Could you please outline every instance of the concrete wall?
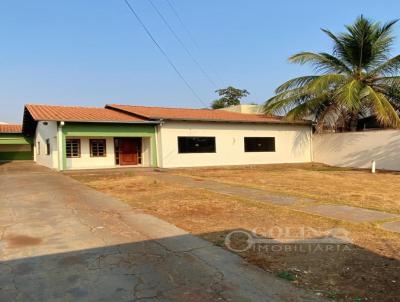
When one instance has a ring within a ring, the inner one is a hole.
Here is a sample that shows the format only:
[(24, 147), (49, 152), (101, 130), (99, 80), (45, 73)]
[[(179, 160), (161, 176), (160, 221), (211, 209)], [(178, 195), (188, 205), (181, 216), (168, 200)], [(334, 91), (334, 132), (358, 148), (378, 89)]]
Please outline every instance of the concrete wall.
[[(53, 121), (44, 122), (40, 121), (42, 122), (38, 122), (34, 139), (34, 159), (36, 163), (53, 169), (58, 169), (58, 152), (57, 129), (57, 122)], [(46, 139), (50, 139), (50, 151), (51, 149), (50, 155), (46, 155)], [(38, 141), (40, 144), (40, 150), (38, 150)]]
[[(234, 123), (214, 123), (192, 122), (168, 122), (158, 128), (159, 165), (162, 167), (180, 167), (205, 166), (255, 164), (282, 163), (288, 163), (311, 162), (311, 131), (309, 126), (304, 126), (276, 124)], [(178, 154), (178, 136), (215, 136), (216, 140), (216, 153), (200, 153)], [(276, 152), (244, 152), (244, 137), (275, 137)]]
[(377, 169), (396, 170), (400, 170), (400, 130), (379, 130), (375, 131), (371, 131), (344, 133), (334, 133), (313, 135), (313, 161), (336, 166), (347, 167), (366, 168), (370, 168), (372, 159), (376, 161)]

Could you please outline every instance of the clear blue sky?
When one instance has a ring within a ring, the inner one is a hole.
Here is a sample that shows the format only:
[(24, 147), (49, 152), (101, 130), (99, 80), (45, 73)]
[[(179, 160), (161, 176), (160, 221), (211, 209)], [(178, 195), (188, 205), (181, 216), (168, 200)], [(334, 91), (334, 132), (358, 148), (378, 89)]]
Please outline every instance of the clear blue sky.
[[(203, 107), (167, 63), (129, 11), (122, 0), (72, 0), (64, 1), (46, 0), (26, 1), (1, 0), (0, 8), (0, 121), (11, 122), (21, 122), (24, 103), (102, 106), (107, 103), (194, 107)], [(378, 21), (387, 21), (399, 17), (400, 1), (337, 1), (313, 1), (219, 0), (171, 0), (197, 43), (198, 47), (192, 41), (164, 0), (153, 0), (194, 55), (217, 82), (219, 87), (230, 85), (249, 90), (251, 94), (245, 101), (261, 103), (272, 95), (275, 87), (289, 78), (311, 72), (307, 67), (292, 65), (287, 62), (288, 56), (300, 51), (330, 51), (331, 44), (321, 31), (321, 27), (337, 32), (343, 30), (343, 25), (352, 23), (357, 16), (362, 14)], [(206, 104), (216, 97), (213, 88), (166, 28), (147, 0), (130, 0), (154, 35)], [(397, 39), (393, 52), (400, 53), (400, 45)], [(400, 37), (400, 23), (396, 27), (396, 34)]]

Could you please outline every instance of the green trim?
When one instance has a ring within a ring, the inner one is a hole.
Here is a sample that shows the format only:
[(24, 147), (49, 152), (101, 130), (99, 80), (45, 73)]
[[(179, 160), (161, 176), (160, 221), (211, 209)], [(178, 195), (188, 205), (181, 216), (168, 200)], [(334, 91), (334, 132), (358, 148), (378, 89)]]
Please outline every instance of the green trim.
[(131, 124), (117, 124), (77, 123), (67, 123), (62, 128), (62, 134), (63, 166), (63, 170), (65, 170), (67, 165), (66, 152), (66, 137), (149, 137), (150, 139), (151, 156), (150, 165), (153, 167), (157, 167), (157, 147), (155, 135), (155, 125)]
[(22, 135), (16, 134), (0, 134), (0, 144), (4, 144), (23, 145), (31, 145), (32, 143), (32, 139), (27, 137), (25, 137), (21, 134)]
[(154, 167), (158, 167), (157, 158), (157, 146), (156, 139), (155, 135), (153, 135), (150, 140), (150, 144), (151, 160), (151, 166)]
[(155, 135), (155, 128), (153, 125), (129, 124), (89, 124), (75, 123), (73, 124), (67, 124), (62, 128), (63, 132), (66, 136), (95, 136), (102, 137), (100, 136), (125, 137), (147, 137)]
[(33, 152), (31, 151), (21, 151), (23, 152), (17, 151), (13, 151), (15, 152), (0, 152), (0, 160), (32, 160), (33, 158)]
[(62, 130), (61, 139), (61, 146), (62, 154), (58, 156), (62, 156), (62, 166), (61, 170), (66, 170), (67, 166), (66, 149), (66, 136)]

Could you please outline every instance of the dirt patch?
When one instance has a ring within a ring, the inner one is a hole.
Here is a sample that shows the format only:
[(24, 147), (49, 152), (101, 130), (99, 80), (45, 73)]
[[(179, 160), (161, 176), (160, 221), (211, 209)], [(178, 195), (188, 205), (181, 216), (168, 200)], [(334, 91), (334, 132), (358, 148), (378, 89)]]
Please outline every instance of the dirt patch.
[[(221, 247), (227, 248), (226, 243), (227, 235), (233, 231), (255, 232), (259, 239), (269, 239), (268, 244), (256, 244), (251, 249), (237, 253), (250, 262), (300, 287), (314, 291), (335, 301), (384, 301), (397, 301), (400, 294), (400, 256), (398, 252), (400, 248), (400, 235), (379, 229), (370, 224), (353, 224), (300, 212), (295, 209), (239, 198), (235, 198), (200, 189), (194, 189), (169, 184), (139, 173), (121, 173), (108, 176), (98, 175), (85, 176), (81, 174), (72, 176), (94, 188), (126, 201), (133, 207), (166, 220)], [(332, 229), (344, 229), (351, 240), (351, 244), (324, 245), (318, 247), (314, 244), (307, 243), (307, 239), (318, 239), (318, 233)], [(235, 238), (232, 246), (242, 246), (243, 238)], [(287, 229), (292, 239), (289, 243), (282, 240)], [(281, 234), (277, 230), (284, 230)]]
[(5, 238), (5, 239), (7, 243), (10, 248), (17, 248), (21, 247), (39, 245), (42, 241), (42, 239), (40, 238), (23, 235), (10, 235)]

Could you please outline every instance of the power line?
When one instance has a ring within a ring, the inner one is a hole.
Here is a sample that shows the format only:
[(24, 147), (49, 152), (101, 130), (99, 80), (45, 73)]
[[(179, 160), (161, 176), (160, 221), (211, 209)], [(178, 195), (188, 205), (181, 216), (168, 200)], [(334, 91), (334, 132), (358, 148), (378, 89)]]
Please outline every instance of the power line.
[[(201, 50), (200, 49), (199, 43), (196, 40), (191, 32), (184, 22), (174, 5), (172, 0), (166, 0), (167, 3), (171, 10), (178, 20), (182, 27), (186, 32), (186, 33), (194, 45), (196, 46), (197, 50)], [(216, 69), (211, 69), (216, 77), (218, 78), (219, 82), (224, 82), (221, 78), (219, 74), (214, 70)]]
[(173, 35), (178, 42), (186, 52), (188, 55), (192, 60), (198, 67), (201, 72), (207, 79), (216, 90), (219, 86), (215, 83), (211, 77), (205, 70), (199, 62), (195, 58), (191, 52), (177, 34), (158, 8), (156, 6), (152, 0), (148, 0), (151, 5), (157, 13), (169, 30)]
[(169, 7), (170, 7), (174, 14), (177, 18), (179, 22), (186, 32), (189, 37), (192, 41), (195, 46), (199, 49), (200, 49), (198, 44), (189, 30), (185, 24), (177, 11), (174, 7), (171, 1), (170, 0), (166, 0), (167, 3)]
[(207, 106), (202, 100), (193, 88), (178, 69), (168, 55), (163, 49), (152, 34), (145, 24), (141, 19), (128, 0), (124, 0), (125, 3), (131, 12), (135, 17), (150, 38), (162, 54), (170, 65), (185, 84), (188, 88), (203, 106)]

